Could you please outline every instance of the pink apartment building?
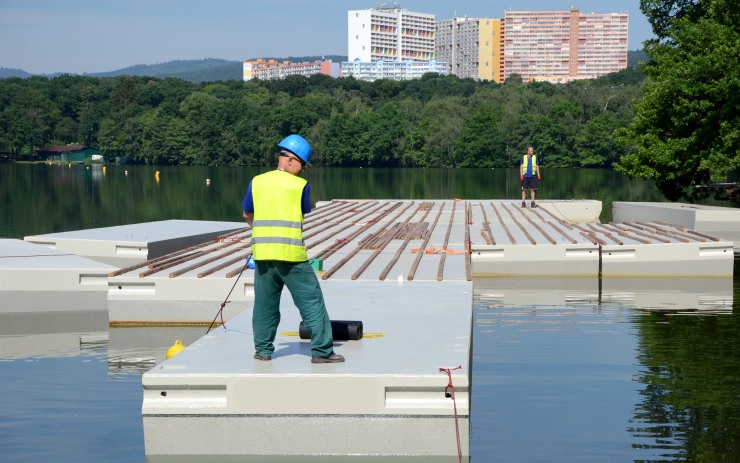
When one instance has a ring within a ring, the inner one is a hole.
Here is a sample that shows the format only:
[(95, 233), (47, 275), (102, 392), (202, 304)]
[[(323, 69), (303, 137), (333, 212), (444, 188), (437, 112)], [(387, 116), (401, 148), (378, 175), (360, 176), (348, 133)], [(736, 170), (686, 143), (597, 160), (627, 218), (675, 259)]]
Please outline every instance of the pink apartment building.
[(504, 41), (504, 77), (507, 78), (513, 74), (519, 74), (524, 81), (547, 81), (555, 83), (565, 83), (572, 80), (594, 78), (610, 73), (619, 71), (627, 67), (628, 13), (588, 14), (575, 9), (567, 10), (505, 11), (503, 31)]

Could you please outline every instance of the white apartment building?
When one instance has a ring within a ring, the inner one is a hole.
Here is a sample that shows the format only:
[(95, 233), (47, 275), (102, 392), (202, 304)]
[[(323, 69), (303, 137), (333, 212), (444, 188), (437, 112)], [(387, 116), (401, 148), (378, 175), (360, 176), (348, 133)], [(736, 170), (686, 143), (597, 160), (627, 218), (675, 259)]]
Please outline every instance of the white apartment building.
[(555, 83), (565, 83), (572, 80), (598, 77), (610, 73), (619, 71), (627, 67), (628, 13), (593, 14), (585, 14), (576, 9), (566, 10), (517, 11), (506, 11), (504, 19), (504, 73), (506, 79), (513, 74), (519, 74), (524, 81), (549, 81)]
[(462, 78), (471, 78), (477, 80), (491, 80), (499, 83), (503, 81), (503, 54), (502, 23), (501, 19), (456, 17), (451, 19), (436, 21), (436, 39), (435, 56), (440, 61), (448, 63), (448, 72)]
[[(425, 72), (436, 72), (440, 67), (440, 63), (429, 64), (435, 60), (435, 18), (433, 14), (413, 12), (396, 6), (387, 8), (376, 8), (365, 10), (348, 10), (348, 62), (342, 63), (342, 76), (351, 75), (362, 80), (374, 80), (380, 78), (393, 78), (397, 80), (411, 78), (423, 69), (429, 69)], [(446, 63), (444, 67), (446, 73)]]
[(444, 62), (429, 61), (425, 62), (421, 61), (412, 61), (398, 62), (394, 61), (388, 62), (385, 61), (365, 62), (357, 60), (353, 62), (343, 62), (341, 65), (341, 73), (343, 77), (347, 77), (351, 76), (359, 80), (368, 81), (372, 81), (380, 79), (397, 80), (409, 80), (421, 78), (425, 73), (432, 72), (444, 75), (448, 75), (448, 64)]
[(386, 61), (429, 61), (435, 59), (435, 18), (433, 14), (412, 12), (401, 8), (381, 8), (365, 10), (348, 10), (348, 61), (360, 60), (365, 62)]

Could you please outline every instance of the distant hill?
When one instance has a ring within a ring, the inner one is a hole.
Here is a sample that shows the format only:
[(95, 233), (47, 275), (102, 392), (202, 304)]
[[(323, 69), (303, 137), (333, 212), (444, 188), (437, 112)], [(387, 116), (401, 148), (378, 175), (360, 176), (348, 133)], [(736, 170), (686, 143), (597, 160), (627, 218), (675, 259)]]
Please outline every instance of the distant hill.
[(0, 67), (0, 78), (8, 78), (13, 77), (26, 78), (32, 75), (20, 69), (17, 69)]
[[(211, 81), (242, 80), (242, 61), (233, 61), (210, 58), (200, 60), (178, 60), (152, 65), (137, 65), (110, 72), (86, 74), (95, 77), (114, 77), (123, 75), (140, 76), (146, 76), (158, 78), (176, 78), (197, 83)], [(347, 61), (347, 56), (333, 55), (326, 56), (280, 57), (264, 57), (264, 59), (273, 59), (277, 61), (310, 62), (326, 59), (335, 62)], [(649, 61), (648, 57), (643, 50), (628, 51), (628, 67), (635, 67), (641, 62)], [(0, 78), (18, 77), (25, 78), (33, 75), (23, 70), (0, 67)], [(60, 75), (60, 73), (42, 75), (52, 78)], [(249, 61), (257, 59), (252, 57)]]
[(636, 67), (640, 63), (650, 62), (650, 59), (646, 53), (642, 50), (635, 50), (633, 51), (628, 51), (628, 67)]
[[(178, 60), (152, 65), (137, 65), (109, 72), (84, 74), (94, 77), (114, 77), (124, 75), (163, 78), (171, 77), (197, 83), (209, 81), (241, 80), (243, 75), (242, 66), (242, 61), (232, 61), (220, 59), (208, 58), (200, 60)], [(281, 57), (267, 57), (263, 59), (274, 59), (278, 61), (307, 62), (326, 59), (336, 62), (347, 61), (347, 56), (329, 55), (327, 56)], [(34, 75), (20, 69), (0, 68), (0, 78), (18, 77), (26, 78)], [(61, 75), (60, 73), (40, 74), (46, 77), (52, 78)]]
[[(113, 77), (122, 75), (143, 76), (162, 78), (171, 77), (197, 83), (208, 81), (241, 80), (243, 75), (242, 61), (232, 61), (209, 58), (201, 60), (180, 60), (152, 65), (138, 65), (110, 72), (89, 74), (95, 77)], [(333, 55), (324, 57), (320, 56), (288, 57), (284, 58), (267, 57), (263, 59), (274, 59), (278, 61), (305, 62), (327, 59), (336, 62), (346, 61), (346, 56)]]
[(209, 58), (201, 60), (177, 60), (159, 64), (149, 65), (137, 65), (109, 72), (87, 74), (94, 77), (115, 77), (123, 75), (155, 77), (159, 78), (172, 77), (198, 82), (205, 80), (232, 80), (241, 78), (241, 62)]

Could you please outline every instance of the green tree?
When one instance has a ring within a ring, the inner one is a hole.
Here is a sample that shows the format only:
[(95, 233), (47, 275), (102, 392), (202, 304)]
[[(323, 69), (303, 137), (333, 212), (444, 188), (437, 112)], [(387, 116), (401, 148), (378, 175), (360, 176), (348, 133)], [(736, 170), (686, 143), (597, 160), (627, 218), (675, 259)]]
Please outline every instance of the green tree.
[(223, 81), (195, 84), (178, 79), (129, 76), (106, 78), (64, 75), (54, 78), (41, 77), (0, 79), (0, 145), (3, 150), (31, 154), (40, 146), (51, 143), (78, 143), (100, 148), (106, 154), (128, 157), (131, 162), (212, 165), (274, 165), (275, 145), (286, 134), (296, 132), (308, 137), (315, 149), (313, 164), (332, 166), (409, 166), (442, 167), (511, 165), (533, 142), (538, 153), (545, 153), (544, 164), (555, 162), (565, 165), (595, 165), (612, 160), (605, 152), (615, 139), (608, 129), (627, 122), (633, 113), (627, 102), (641, 94), (642, 74), (625, 72), (597, 79), (565, 85), (537, 82), (525, 84), (514, 75), (504, 85), (430, 73), (417, 80), (364, 82), (351, 78), (334, 79), (327, 76), (294, 77), (281, 81)]
[(706, 16), (706, 9), (704, 4), (709, 2), (699, 0), (640, 0), (640, 9), (645, 15), (652, 26), (654, 32), (659, 40), (670, 37), (672, 20), (686, 18), (691, 21), (695, 21), (702, 17)]
[[(695, 6), (690, 12), (668, 21), (667, 40), (651, 42), (645, 50), (653, 61), (643, 67), (649, 79), (644, 88), (644, 96), (635, 107), (636, 115), (629, 127), (619, 132), (619, 139), (633, 150), (622, 157), (616, 168), (631, 177), (653, 179), (660, 190), (670, 200), (686, 199), (691, 200), (701, 197), (702, 191), (691, 186), (726, 179), (729, 172), (736, 172), (740, 164), (740, 26), (739, 14), (734, 2), (718, 0), (705, 0), (701, 2), (661, 2), (679, 6), (688, 3)], [(705, 11), (704, 15), (697, 20), (694, 16)], [(659, 31), (662, 24), (657, 20)]]
[(503, 111), (500, 106), (492, 104), (484, 104), (472, 113), (456, 141), (455, 148), (455, 155), (458, 160), (458, 167), (504, 167), (507, 162), (505, 158), (506, 152), (505, 148), (506, 142), (497, 128), (503, 119)]
[(365, 123), (366, 129), (360, 136), (361, 151), (356, 152), (356, 159), (362, 166), (377, 166), (382, 167), (398, 165), (398, 147), (404, 131), (404, 118), (396, 103), (387, 103), (375, 111), (365, 113)]

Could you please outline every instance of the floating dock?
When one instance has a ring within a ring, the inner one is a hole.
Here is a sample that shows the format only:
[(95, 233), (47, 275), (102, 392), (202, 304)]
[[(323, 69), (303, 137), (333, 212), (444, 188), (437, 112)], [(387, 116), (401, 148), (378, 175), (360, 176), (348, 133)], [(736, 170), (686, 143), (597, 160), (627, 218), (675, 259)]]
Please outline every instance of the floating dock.
[[(212, 331), (169, 360), (126, 358), (126, 348), (117, 357), (122, 368), (152, 369), (143, 375), (144, 398), (142, 408), (147, 456), (154, 458), (170, 456), (243, 455), (259, 458), (308, 455), (333, 456), (417, 457), (427, 461), (450, 458), (469, 455), (470, 375), (473, 284), (474, 277), (496, 277), (480, 280), (485, 296), (509, 304), (553, 303), (614, 302), (643, 305), (644, 292), (678, 304), (689, 295), (709, 311), (722, 311), (732, 304), (733, 242), (674, 223), (639, 218), (605, 224), (599, 223), (600, 201), (541, 201), (538, 208), (521, 208), (518, 200), (337, 200), (321, 203), (305, 218), (304, 235), (308, 254), (315, 266), (332, 320), (363, 320), (365, 335), (360, 341), (337, 341), (336, 351), (347, 357), (347, 363), (318, 365), (310, 363), (310, 343), (298, 337), (299, 316), (288, 294), (284, 294), (281, 325), (272, 362), (260, 362), (252, 359), (251, 314), (254, 278), (244, 259), (251, 254), (251, 231), (241, 224), (199, 243), (100, 274), (97, 268), (94, 282), (106, 284), (109, 321), (112, 326), (214, 325)], [(654, 283), (643, 291), (648, 278), (685, 278), (686, 292)], [(92, 270), (76, 277), (89, 282)], [(702, 283), (727, 285), (702, 289)], [(146, 237), (147, 224), (139, 225)], [(561, 281), (550, 289), (550, 280)]]
[[(395, 201), (391, 200), (355, 201), (338, 200), (319, 204), (306, 218), (304, 233), (309, 257), (321, 262), (321, 280), (370, 281), (403, 280), (442, 281), (461, 278), (469, 282), (474, 277), (586, 277), (590, 278), (683, 277), (731, 278), (733, 271), (733, 243), (677, 225), (642, 221), (602, 224), (597, 221), (602, 208), (599, 201), (543, 201), (538, 208), (521, 208), (518, 201)], [(244, 228), (205, 243), (112, 273), (109, 279), (109, 308), (111, 324), (130, 325), (185, 323), (211, 323), (216, 312), (229, 295), (229, 301), (222, 313), (225, 320), (250, 307), (253, 299), (252, 271), (245, 268), (245, 257), (250, 254), (251, 231)]]
[(102, 263), (42, 246), (15, 239), (0, 239), (0, 313), (31, 312), (105, 311), (107, 306), (108, 274), (117, 268)]
[[(263, 362), (252, 359), (251, 309), (241, 314), (142, 376), (144, 395), (142, 411), (147, 456), (172, 455), (333, 456), (337, 455), (444, 457), (456, 457), (458, 433), (463, 457), (469, 455), (469, 414), (470, 348), (472, 317), (472, 283), (465, 281), (365, 281), (350, 283), (332, 280), (321, 283), (332, 319), (362, 320), (366, 335), (360, 340), (335, 342), (335, 350), (348, 360), (338, 364), (311, 364), (310, 341), (298, 338), (299, 316), (287, 294), (282, 298), (282, 317), (272, 361)], [(444, 394), (450, 379), (440, 368), (450, 368), (455, 400)]]
[(740, 208), (732, 208), (680, 203), (636, 202), (613, 202), (613, 214), (614, 220), (627, 222), (650, 221), (663, 224), (667, 223), (697, 232), (713, 236), (724, 240), (733, 242), (735, 254), (740, 254)]
[(159, 257), (193, 245), (205, 242), (215, 237), (243, 227), (241, 223), (229, 222), (179, 220), (166, 220), (162, 221), (117, 226), (30, 236), (23, 237), (25, 241), (46, 246), (56, 250), (84, 257), (118, 267), (123, 267)]
[[(276, 353), (271, 363), (252, 360), (251, 315), (252, 276), (238, 257), (249, 254), (250, 232), (246, 228), (193, 258), (134, 269), (112, 276), (110, 302), (123, 295), (128, 285), (149, 284), (153, 295), (181, 277), (180, 287), (195, 289), (202, 278), (228, 281), (247, 309), (228, 318), (227, 324), (143, 375), (145, 440), (148, 456), (209, 454), (273, 456), (298, 455), (353, 455), (436, 457), (454, 457), (459, 436), (462, 455), (469, 456), (469, 368), (473, 276), (498, 276), (489, 282), (511, 283), (496, 287), (504, 302), (521, 298), (521, 303), (532, 303), (532, 278), (522, 287), (521, 275), (588, 277), (574, 280), (593, 283), (593, 291), (564, 294), (564, 299), (635, 302), (635, 293), (616, 283), (605, 291), (596, 285), (607, 277), (684, 276), (719, 277), (731, 286), (733, 258), (732, 243), (670, 225), (650, 223), (599, 224), (599, 202), (550, 202), (532, 210), (510, 201), (336, 201), (320, 204), (306, 219), (304, 235), (310, 257), (320, 262), (319, 274), (332, 319), (363, 320), (366, 332), (376, 332), (380, 337), (338, 343), (337, 351), (347, 357), (346, 364), (311, 365), (309, 342), (296, 339), (299, 316), (286, 294)], [(723, 311), (732, 296), (721, 289), (708, 291), (711, 310)], [(449, 377), (458, 392), (455, 402), (444, 396), (448, 378), (439, 369), (459, 366)], [(277, 443), (270, 438), (281, 429), (291, 429), (291, 440)], [(682, 298), (665, 289), (663, 297)], [(332, 438), (317, 438), (316, 429)], [(206, 321), (213, 321), (214, 303)]]

